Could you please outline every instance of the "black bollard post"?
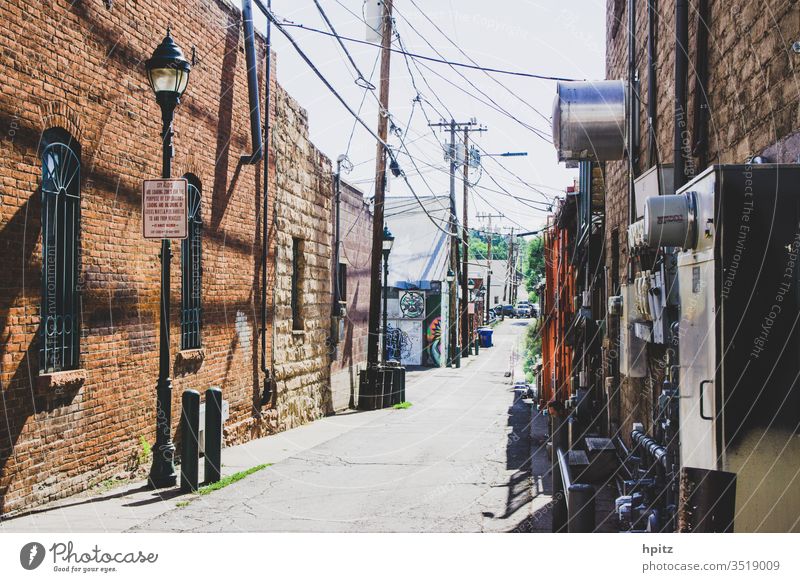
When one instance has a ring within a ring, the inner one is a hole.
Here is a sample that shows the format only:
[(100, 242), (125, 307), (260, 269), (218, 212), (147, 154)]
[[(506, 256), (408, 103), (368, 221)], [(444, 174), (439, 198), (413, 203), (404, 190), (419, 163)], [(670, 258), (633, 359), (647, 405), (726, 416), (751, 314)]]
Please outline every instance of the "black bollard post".
[(205, 465), (204, 477), (206, 483), (213, 483), (219, 481), (221, 477), (222, 420), (222, 390), (218, 387), (212, 387), (206, 390), (205, 397), (206, 408), (205, 413), (205, 431), (204, 435)]
[(181, 438), (181, 472), (180, 489), (185, 492), (198, 490), (199, 444), (198, 440), (199, 432), (199, 417), (200, 393), (194, 390), (185, 390), (182, 395)]
[(589, 484), (575, 483), (569, 486), (568, 497), (568, 533), (592, 533), (595, 528), (595, 500), (596, 494), (595, 487)]

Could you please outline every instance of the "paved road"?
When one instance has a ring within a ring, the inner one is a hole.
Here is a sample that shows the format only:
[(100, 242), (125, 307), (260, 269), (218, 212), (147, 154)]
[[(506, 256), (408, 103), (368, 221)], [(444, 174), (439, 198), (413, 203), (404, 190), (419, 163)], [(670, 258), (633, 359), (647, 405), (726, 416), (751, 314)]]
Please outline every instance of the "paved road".
[(411, 373), (406, 398), (414, 404), (410, 409), (358, 413), (358, 426), (281, 461), (215, 493), (194, 499), (187, 506), (174, 508), (130, 529), (137, 531), (201, 531), (418, 532), (532, 531), (536, 512), (547, 504), (549, 496), (531, 496), (538, 478), (531, 476), (530, 408), (515, 400), (510, 378), (504, 376), (513, 366), (516, 377), (520, 376), (519, 347), (528, 322), (507, 320), (495, 330), (495, 347), (467, 360), (463, 368), (422, 371)]

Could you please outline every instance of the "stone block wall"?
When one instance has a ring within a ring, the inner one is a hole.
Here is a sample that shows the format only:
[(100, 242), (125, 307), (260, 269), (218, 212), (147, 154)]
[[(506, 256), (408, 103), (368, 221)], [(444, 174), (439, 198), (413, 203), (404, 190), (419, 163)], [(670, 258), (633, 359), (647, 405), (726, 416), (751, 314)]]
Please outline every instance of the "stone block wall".
[[(330, 161), (309, 142), (307, 113), (286, 92), (279, 88), (275, 93), (276, 124), (272, 136), (277, 184), (274, 215), (276, 223), (274, 243), (276, 248), (274, 350), (274, 371), (277, 388), (275, 402), (281, 431), (324, 416), (333, 410), (330, 391), (330, 343), (332, 228), (331, 215), (333, 189)], [(295, 328), (291, 302), (292, 297), (293, 249), (296, 243), (299, 249), (299, 276), (297, 294), (300, 329)]]

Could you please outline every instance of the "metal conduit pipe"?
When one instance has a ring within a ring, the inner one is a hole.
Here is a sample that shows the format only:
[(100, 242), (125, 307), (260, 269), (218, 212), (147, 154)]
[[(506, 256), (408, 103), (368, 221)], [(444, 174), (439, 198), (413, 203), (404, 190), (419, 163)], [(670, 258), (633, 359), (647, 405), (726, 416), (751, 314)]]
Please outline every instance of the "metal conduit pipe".
[(666, 448), (640, 430), (633, 430), (631, 436), (632, 442), (641, 447), (650, 455), (657, 465), (662, 466), (665, 472), (669, 472), (669, 456)]
[[(252, 148), (252, 154), (241, 156), (241, 164), (252, 165), (257, 163), (263, 159), (263, 145), (259, 98), (259, 93), (255, 47), (255, 35), (253, 19), (252, 0), (243, 0), (242, 7), (242, 14), (244, 30), (245, 49), (247, 72)], [(266, 58), (269, 59), (269, 52)]]
[(684, 144), (684, 134), (688, 134), (687, 126), (688, 72), (688, 0), (676, 0), (675, 13), (675, 86), (674, 119), (674, 187), (676, 191), (684, 185), (688, 180), (690, 169), (689, 149), (691, 146), (688, 142)]
[[(261, 343), (261, 356), (260, 369), (266, 375), (264, 389), (261, 400), (262, 406), (270, 401), (272, 396), (272, 379), (270, 370), (267, 365), (266, 344), (267, 320), (267, 263), (269, 247), (268, 229), (267, 227), (270, 173), (269, 166), (270, 109), (271, 101), (271, 21), (267, 17), (266, 28), (265, 99), (265, 121), (263, 130), (266, 143), (266, 148), (261, 139), (261, 131), (260, 112), (258, 107), (253, 107), (253, 96), (258, 104), (258, 92), (256, 68), (248, 66), (249, 80), (249, 87), (255, 86), (255, 94), (250, 91), (251, 123), (251, 131), (254, 127), (252, 112), (254, 108), (258, 119), (258, 143), (257, 154), (265, 160), (264, 169), (263, 208), (261, 274), (261, 323), (260, 327)], [(253, 59), (255, 58), (254, 43), (254, 31), (252, 27), (252, 0), (245, 0), (243, 6), (249, 10), (250, 18), (245, 20), (250, 22), (253, 44)], [(271, 0), (267, 0), (266, 6), (259, 0), (255, 0), (256, 5), (265, 16), (269, 14), (271, 7)], [(252, 137), (255, 151), (256, 138)]]
[(658, 163), (656, 135), (657, 103), (657, 71), (656, 54), (657, 32), (657, 20), (658, 16), (657, 9), (658, 0), (649, 0), (648, 5), (648, 98), (647, 106), (648, 108), (648, 162), (650, 167)]
[(638, 161), (639, 139), (639, 113), (640, 97), (638, 93), (638, 88), (636, 66), (636, 0), (628, 0), (628, 15), (628, 119), (627, 144), (629, 177), (628, 175), (629, 203), (629, 224), (635, 222), (637, 218), (634, 183)]

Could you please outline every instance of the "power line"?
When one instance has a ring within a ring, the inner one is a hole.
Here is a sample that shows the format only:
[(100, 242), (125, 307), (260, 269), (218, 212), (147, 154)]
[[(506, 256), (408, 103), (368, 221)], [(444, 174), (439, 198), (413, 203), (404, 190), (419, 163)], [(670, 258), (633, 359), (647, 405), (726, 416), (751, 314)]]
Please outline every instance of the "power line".
[(320, 14), (328, 27), (347, 57), (358, 76), (354, 83), (367, 90), (373, 90), (377, 87), (364, 77), (347, 48), (320, 4), (318, 0), (313, 0)]
[[(551, 142), (552, 140), (545, 136), (544, 132), (522, 121), (513, 114), (503, 107), (489, 95), (472, 82), (469, 78), (455, 68), (454, 66), (450, 65), (453, 70), (472, 87), (491, 102), (491, 106), (484, 101), (483, 103), (494, 108), (508, 117), (534, 133), (546, 141)], [(409, 20), (400, 11), (396, 11), (399, 15), (406, 23), (413, 32), (418, 36), (438, 55), (443, 58), (444, 56), (423, 34), (419, 32)], [(466, 93), (468, 92), (444, 77), (426, 65), (422, 65), (434, 74), (449, 82)], [(549, 118), (544, 119), (549, 123)]]
[[(424, 210), (424, 206), (408, 180), (404, 172), (400, 169), (393, 152), (390, 146), (383, 140), (376, 133), (352, 108), (337, 91), (306, 54), (299, 46), (296, 41), (285, 29), (282, 23), (280, 23), (272, 12), (264, 7), (264, 11), (266, 15), (270, 20), (287, 39), (301, 57), (328, 89), (346, 109), (367, 131), (382, 147), (393, 163), (400, 175), (404, 180), (407, 186), (420, 205)], [(439, 226), (426, 210), (426, 214), (433, 224), (449, 236), (450, 234)]]
[[(450, 38), (427, 14), (414, 0), (410, 0), (413, 5), (422, 15), (427, 21), (431, 23), (438, 32), (464, 56), (473, 64), (477, 66), (477, 62), (464, 51), (459, 44)], [(487, 76), (517, 99), (544, 119), (549, 125), (550, 119), (527, 101), (518, 95), (519, 94), (511, 89), (491, 75), (489, 71), (482, 69)]]
[[(493, 73), (522, 77), (553, 81), (578, 81), (579, 79), (544, 75), (510, 70), (500, 69), (471, 64), (452, 61), (442, 58), (438, 58), (430, 56), (407, 52), (401, 49), (389, 48), (391, 52), (407, 55), (413, 58), (447, 65), (453, 67), (459, 67)], [(368, 41), (345, 36), (312, 27), (286, 19), (282, 19), (282, 25), (296, 28), (328, 36), (336, 37), (341, 40), (369, 46), (379, 47), (382, 45)]]

